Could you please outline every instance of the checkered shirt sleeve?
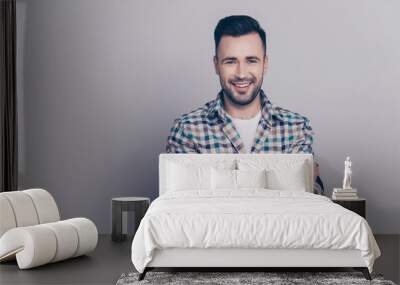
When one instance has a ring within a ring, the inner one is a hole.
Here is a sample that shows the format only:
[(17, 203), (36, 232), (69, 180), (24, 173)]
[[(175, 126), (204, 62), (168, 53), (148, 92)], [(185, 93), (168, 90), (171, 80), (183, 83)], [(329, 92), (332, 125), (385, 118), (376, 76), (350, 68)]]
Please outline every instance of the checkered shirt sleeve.
[(168, 136), (166, 150), (167, 153), (197, 153), (193, 139), (192, 140), (193, 136), (191, 133), (186, 133), (186, 131), (184, 127), (183, 127), (180, 119), (176, 119), (174, 122), (173, 126), (170, 131), (170, 135)]

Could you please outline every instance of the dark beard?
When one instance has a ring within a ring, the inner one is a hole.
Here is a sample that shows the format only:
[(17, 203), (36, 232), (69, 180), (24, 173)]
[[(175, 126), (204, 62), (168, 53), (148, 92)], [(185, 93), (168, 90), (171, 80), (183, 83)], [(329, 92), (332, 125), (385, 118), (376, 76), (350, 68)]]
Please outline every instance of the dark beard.
[(253, 93), (251, 94), (250, 98), (246, 101), (238, 101), (229, 90), (223, 90), (227, 98), (234, 104), (240, 106), (245, 106), (253, 102), (257, 97), (261, 88), (261, 85), (259, 88), (255, 89)]

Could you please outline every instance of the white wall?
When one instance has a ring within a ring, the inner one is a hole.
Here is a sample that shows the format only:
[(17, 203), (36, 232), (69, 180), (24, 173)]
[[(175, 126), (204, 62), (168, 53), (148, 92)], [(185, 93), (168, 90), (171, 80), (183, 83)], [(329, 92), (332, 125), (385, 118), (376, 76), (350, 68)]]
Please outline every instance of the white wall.
[(367, 200), (367, 217), (375, 233), (400, 233), (400, 192), (399, 188), (400, 150), (400, 115), (397, 111), (400, 107), (400, 34), (399, 1), (347, 0), (323, 1), (314, 0), (292, 1), (237, 1), (87, 0), (58, 1), (52, 0), (19, 0), (25, 11), (18, 14), (19, 30), (25, 30), (24, 38), (18, 37), (23, 80), (19, 93), (24, 112), (21, 116), (24, 132), (22, 181), (24, 187), (44, 187), (51, 191), (57, 200), (63, 217), (86, 216), (94, 220), (101, 232), (110, 232), (110, 198), (121, 195), (142, 195), (156, 198), (158, 154), (164, 151), (166, 139), (174, 118), (197, 107), (214, 98), (219, 89), (219, 82), (212, 65), (214, 27), (219, 19), (230, 14), (247, 14), (256, 18), (267, 31), (270, 67), (264, 82), (264, 89), (274, 103), (302, 114), (310, 118), (316, 134), (314, 148), (321, 165), (322, 176), (328, 189), (341, 185), (344, 158), (348, 155), (352, 157), (354, 169), (353, 184)]

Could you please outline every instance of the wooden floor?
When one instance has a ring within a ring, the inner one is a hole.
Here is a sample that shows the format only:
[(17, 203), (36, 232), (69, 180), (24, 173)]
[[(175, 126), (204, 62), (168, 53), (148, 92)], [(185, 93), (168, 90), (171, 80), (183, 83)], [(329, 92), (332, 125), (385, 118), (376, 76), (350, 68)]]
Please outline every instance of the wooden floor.
[[(125, 272), (130, 272), (135, 271), (130, 259), (130, 248), (131, 244), (130, 240), (119, 243), (112, 242), (109, 235), (100, 235), (97, 249), (88, 256), (84, 256), (28, 270), (19, 270), (15, 262), (11, 262), (0, 264), (0, 285), (13, 284), (115, 284), (121, 274)], [(399, 261), (400, 257), (400, 235), (377, 235), (376, 239), (382, 251), (382, 256), (376, 261), (374, 270), (375, 272), (384, 274), (385, 278), (393, 281), (399, 284), (400, 265)]]

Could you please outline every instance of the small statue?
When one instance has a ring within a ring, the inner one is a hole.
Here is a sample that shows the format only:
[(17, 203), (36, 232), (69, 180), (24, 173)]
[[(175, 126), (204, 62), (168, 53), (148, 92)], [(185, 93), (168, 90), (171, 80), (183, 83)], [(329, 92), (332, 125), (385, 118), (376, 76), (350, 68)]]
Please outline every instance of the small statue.
[(343, 185), (343, 189), (352, 189), (351, 185), (352, 175), (352, 171), (351, 166), (352, 168), (352, 163), (349, 156), (346, 159), (345, 163), (344, 161), (345, 166), (344, 173)]

